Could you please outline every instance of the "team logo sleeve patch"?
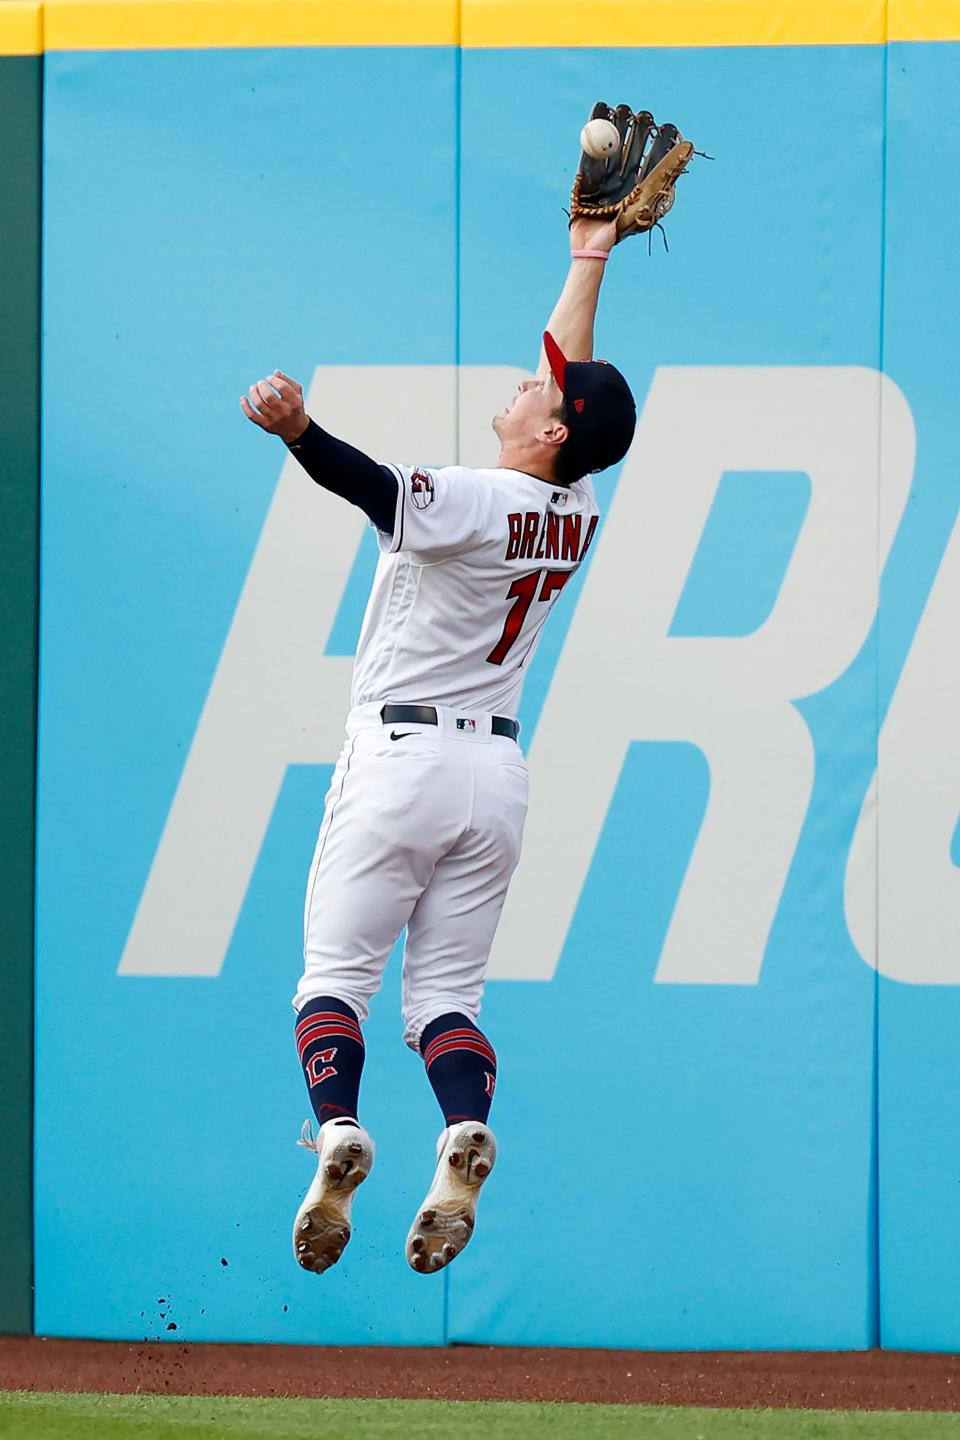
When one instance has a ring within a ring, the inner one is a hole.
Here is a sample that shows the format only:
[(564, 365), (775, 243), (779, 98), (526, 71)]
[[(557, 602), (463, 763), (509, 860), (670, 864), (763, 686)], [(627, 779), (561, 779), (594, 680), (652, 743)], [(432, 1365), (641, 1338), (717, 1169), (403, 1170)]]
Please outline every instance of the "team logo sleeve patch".
[(432, 475), (421, 469), (417, 468), (412, 471), (409, 484), (412, 501), (417, 510), (424, 510), (435, 500), (435, 487)]
[(401, 481), (402, 512), (394, 535), (382, 548), (396, 552), (408, 552), (429, 562), (452, 558), (474, 548), (484, 541), (489, 523), (488, 507), (475, 473), (463, 467), (431, 468), (419, 465), (411, 467), (393, 466)]

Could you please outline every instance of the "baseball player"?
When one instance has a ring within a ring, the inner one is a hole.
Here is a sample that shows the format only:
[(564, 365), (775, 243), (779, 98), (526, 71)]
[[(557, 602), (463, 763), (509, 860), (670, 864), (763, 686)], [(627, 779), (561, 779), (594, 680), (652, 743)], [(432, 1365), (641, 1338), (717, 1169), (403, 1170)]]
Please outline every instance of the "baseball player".
[(613, 365), (592, 360), (594, 319), (606, 261), (621, 234), (615, 219), (573, 215), (569, 273), (544, 335), (539, 368), (492, 421), (502, 449), (493, 469), (382, 464), (330, 434), (304, 412), (301, 385), (278, 370), (252, 385), (240, 405), (249, 421), (281, 439), (315, 482), (362, 508), (376, 532), (380, 555), (357, 649), (345, 743), (331, 782), (307, 886), (303, 972), (294, 1001), (296, 1046), (319, 1129), (315, 1140), (308, 1121), (300, 1142), (317, 1151), (317, 1172), (294, 1218), (294, 1256), (305, 1269), (322, 1272), (338, 1261), (349, 1239), (353, 1192), (371, 1171), (375, 1145), (357, 1118), (366, 1018), (387, 957), (404, 927), (403, 1010), (406, 1043), (421, 1056), (444, 1118), (434, 1179), (409, 1231), (405, 1255), (415, 1271), (438, 1272), (464, 1248), (473, 1232), (478, 1195), (496, 1160), (496, 1142), (487, 1123), (497, 1077), (496, 1051), (477, 1024), (489, 951), (519, 853), (529, 782), (515, 717), (523, 679), (549, 613), (593, 542), (599, 515), (589, 475), (621, 460), (633, 438), (637, 411), (627, 382)]

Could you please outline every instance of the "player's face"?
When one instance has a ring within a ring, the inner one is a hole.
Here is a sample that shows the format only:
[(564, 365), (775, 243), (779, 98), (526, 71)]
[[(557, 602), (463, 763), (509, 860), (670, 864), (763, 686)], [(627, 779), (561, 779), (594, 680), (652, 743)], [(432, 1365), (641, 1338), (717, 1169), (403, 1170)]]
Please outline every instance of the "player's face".
[(562, 400), (562, 395), (552, 375), (548, 380), (532, 379), (521, 382), (511, 403), (493, 418), (493, 428), (501, 441), (533, 441), (543, 430), (555, 423)]

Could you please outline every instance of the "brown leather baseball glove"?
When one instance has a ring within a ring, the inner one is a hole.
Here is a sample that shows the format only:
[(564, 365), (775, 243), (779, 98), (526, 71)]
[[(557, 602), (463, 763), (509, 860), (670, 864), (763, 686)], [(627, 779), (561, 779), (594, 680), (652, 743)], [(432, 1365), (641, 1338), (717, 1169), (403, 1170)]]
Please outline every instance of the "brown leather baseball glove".
[(692, 143), (684, 139), (673, 124), (658, 125), (647, 111), (635, 113), (626, 104), (611, 108), (604, 102), (597, 102), (589, 118), (610, 120), (620, 132), (621, 144), (608, 158), (596, 159), (582, 152), (571, 195), (571, 218), (615, 219), (618, 240), (651, 230), (672, 207), (675, 197), (674, 187), (694, 152)]

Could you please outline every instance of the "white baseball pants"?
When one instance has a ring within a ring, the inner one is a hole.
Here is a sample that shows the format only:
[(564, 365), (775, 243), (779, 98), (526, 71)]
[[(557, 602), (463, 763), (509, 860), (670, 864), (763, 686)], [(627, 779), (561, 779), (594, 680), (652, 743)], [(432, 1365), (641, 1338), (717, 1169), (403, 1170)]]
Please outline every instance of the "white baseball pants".
[(527, 765), (515, 740), (490, 734), (490, 717), (437, 707), (439, 724), (382, 724), (379, 703), (356, 707), (348, 717), (346, 740), (332, 779), (308, 882), (305, 909), (304, 971), (294, 1001), (295, 1008), (322, 994), (342, 999), (365, 1021), (371, 998), (379, 988), (386, 959), (403, 928), (407, 927), (403, 966), (403, 1009), (406, 1043), (417, 1050), (423, 1028), (439, 1015), (456, 1010), (475, 1020), (479, 1012), (489, 951), (510, 880), (519, 856), (528, 795)]

